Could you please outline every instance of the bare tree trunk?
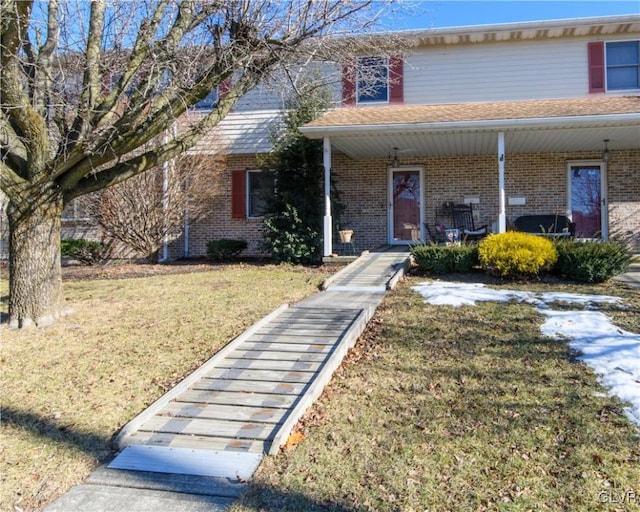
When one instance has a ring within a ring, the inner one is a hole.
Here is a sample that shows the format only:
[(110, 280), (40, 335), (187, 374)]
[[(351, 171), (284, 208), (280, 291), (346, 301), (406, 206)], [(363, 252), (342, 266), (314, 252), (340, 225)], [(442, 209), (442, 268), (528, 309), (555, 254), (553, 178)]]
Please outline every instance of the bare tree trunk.
[(61, 217), (63, 202), (59, 196), (23, 210), (10, 203), (7, 213), (9, 221), (10, 241), (10, 285), (9, 326), (15, 328), (29, 327), (33, 325), (42, 326), (52, 323), (64, 313), (64, 301), (62, 288), (60, 247)]

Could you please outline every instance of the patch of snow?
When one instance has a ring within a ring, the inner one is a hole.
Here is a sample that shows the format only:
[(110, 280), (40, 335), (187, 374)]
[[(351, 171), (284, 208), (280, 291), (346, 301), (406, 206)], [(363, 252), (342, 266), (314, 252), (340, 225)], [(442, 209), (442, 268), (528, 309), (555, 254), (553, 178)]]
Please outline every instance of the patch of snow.
[(527, 292), (522, 292), (503, 290), (498, 290), (487, 288), (482, 284), (474, 283), (427, 282), (419, 284), (412, 288), (425, 298), (425, 302), (434, 305), (449, 305), (453, 306), (474, 305), (479, 301), (509, 302), (514, 300), (519, 301), (523, 301), (530, 300), (532, 296)]
[(579, 358), (593, 368), (598, 375), (602, 384), (622, 400), (630, 402), (632, 406), (626, 409), (627, 416), (636, 423), (640, 424), (640, 335), (620, 329), (611, 323), (610, 318), (601, 312), (593, 311), (562, 311), (540, 310), (547, 318), (541, 329), (543, 334), (556, 338), (567, 338), (571, 347), (582, 354)]
[[(640, 335), (620, 329), (613, 324), (610, 318), (601, 312), (591, 310), (597, 304), (622, 302), (620, 298), (606, 295), (591, 295), (557, 292), (536, 293), (511, 290), (494, 290), (477, 283), (455, 283), (434, 281), (421, 283), (412, 288), (424, 297), (426, 303), (434, 305), (449, 305), (453, 306), (474, 305), (479, 301), (491, 301), (498, 302), (519, 301), (533, 304), (546, 319), (540, 330), (544, 335), (555, 338), (567, 338), (572, 348), (582, 354), (579, 358), (592, 367), (598, 376), (601, 383), (622, 400), (631, 404), (624, 409), (628, 418), (633, 422), (640, 425)], [(553, 311), (550, 305), (556, 301), (581, 305), (589, 309), (576, 311)]]

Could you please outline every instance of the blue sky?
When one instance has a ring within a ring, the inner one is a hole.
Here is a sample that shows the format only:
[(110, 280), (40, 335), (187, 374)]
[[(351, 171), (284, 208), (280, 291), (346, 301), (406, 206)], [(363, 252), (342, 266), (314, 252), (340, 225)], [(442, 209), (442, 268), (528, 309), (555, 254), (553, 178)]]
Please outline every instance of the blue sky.
[(502, 0), (496, 1), (470, 0), (450, 0), (446, 1), (428, 0), (416, 2), (405, 2), (401, 1), (401, 7), (409, 9), (409, 14), (390, 14), (388, 24), (390, 29), (415, 29), (516, 22), (583, 17), (640, 13), (640, 0), (630, 1), (620, 1), (612, 0), (606, 1), (584, 0), (560, 1), (547, 0), (527, 1)]

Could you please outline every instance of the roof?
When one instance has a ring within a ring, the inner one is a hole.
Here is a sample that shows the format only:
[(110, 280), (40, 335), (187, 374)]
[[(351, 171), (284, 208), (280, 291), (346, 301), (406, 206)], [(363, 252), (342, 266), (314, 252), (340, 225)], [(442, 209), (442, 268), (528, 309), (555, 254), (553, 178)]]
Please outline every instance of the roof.
[(628, 96), (626, 97), (612, 97), (492, 102), (402, 106), (368, 107), (337, 108), (304, 126), (303, 131), (309, 135), (324, 128), (388, 126), (396, 125), (458, 123), (488, 121), (565, 118), (591, 116), (601, 116), (627, 114), (636, 114), (640, 112), (640, 96)]
[(533, 21), (524, 22), (437, 28), (418, 30), (411, 30), (395, 32), (397, 36), (406, 38), (418, 46), (482, 43), (506, 41), (539, 40), (572, 37), (589, 37), (609, 35), (618, 35), (622, 36), (640, 30), (640, 14), (635, 14)]
[(329, 138), (334, 148), (352, 158), (382, 158), (391, 154), (394, 148), (399, 148), (405, 158), (423, 155), (446, 156), (469, 154), (489, 154), (495, 152), (498, 132), (507, 132), (507, 149), (513, 153), (587, 151), (601, 148), (604, 139), (610, 139), (610, 149), (640, 148), (640, 97), (603, 97), (589, 98), (401, 106), (339, 108), (328, 112), (318, 119), (302, 127), (300, 131), (310, 138)]

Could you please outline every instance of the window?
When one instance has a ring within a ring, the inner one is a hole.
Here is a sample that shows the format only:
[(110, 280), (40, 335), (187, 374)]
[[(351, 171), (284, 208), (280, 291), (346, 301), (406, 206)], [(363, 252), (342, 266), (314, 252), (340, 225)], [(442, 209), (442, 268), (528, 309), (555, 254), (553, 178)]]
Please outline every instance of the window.
[(342, 75), (342, 98), (344, 105), (349, 106), (359, 103), (365, 105), (376, 103), (402, 104), (404, 100), (404, 66), (403, 55), (391, 55), (387, 57), (362, 57), (355, 61), (349, 60), (343, 64)]
[(193, 106), (194, 109), (203, 110), (210, 110), (214, 109), (217, 105), (218, 101), (218, 89), (217, 87), (209, 93), (206, 97), (198, 102)]
[(623, 42), (614, 42), (606, 44), (606, 68), (607, 90), (617, 90), (640, 89), (640, 41), (625, 41)]
[(100, 197), (94, 193), (89, 195), (74, 199), (70, 203), (66, 205), (62, 213), (62, 221), (91, 221), (91, 202), (99, 201)]
[(267, 205), (268, 199), (273, 196), (274, 188), (274, 174), (261, 171), (247, 171), (247, 217), (259, 217), (264, 215)]
[(358, 58), (357, 65), (357, 103), (389, 102), (389, 59), (385, 57), (366, 56)]

